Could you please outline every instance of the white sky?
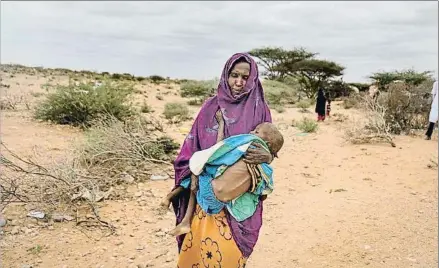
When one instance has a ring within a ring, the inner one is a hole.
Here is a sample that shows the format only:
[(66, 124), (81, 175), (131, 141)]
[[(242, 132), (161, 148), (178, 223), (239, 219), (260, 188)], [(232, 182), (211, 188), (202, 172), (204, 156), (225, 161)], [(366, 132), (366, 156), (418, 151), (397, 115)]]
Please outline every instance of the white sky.
[(286, 49), (301, 46), (318, 53), (320, 58), (332, 60), (346, 67), (345, 81), (365, 81), (369, 74), (376, 71), (413, 68), (420, 71), (431, 70), (438, 74), (438, 2), (235, 2), (231, 1), (223, 2), (124, 2), (1, 2), (1, 63), (17, 63), (27, 65), (128, 73), (145, 76), (155, 74), (177, 78), (209, 79), (220, 76), (224, 63), (233, 53), (245, 51), (264, 46), (282, 46)]

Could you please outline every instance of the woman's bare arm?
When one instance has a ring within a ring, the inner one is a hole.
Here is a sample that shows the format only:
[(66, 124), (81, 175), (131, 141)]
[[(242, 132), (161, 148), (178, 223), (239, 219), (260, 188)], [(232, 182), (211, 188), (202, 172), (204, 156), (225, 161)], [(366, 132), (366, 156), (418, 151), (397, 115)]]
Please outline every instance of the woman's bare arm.
[(241, 159), (226, 170), (225, 170), (223, 174), (212, 181), (212, 187), (214, 191), (215, 195), (219, 200), (223, 202), (227, 202), (232, 200), (238, 197), (249, 190), (252, 183), (252, 179), (247, 167), (247, 164)]

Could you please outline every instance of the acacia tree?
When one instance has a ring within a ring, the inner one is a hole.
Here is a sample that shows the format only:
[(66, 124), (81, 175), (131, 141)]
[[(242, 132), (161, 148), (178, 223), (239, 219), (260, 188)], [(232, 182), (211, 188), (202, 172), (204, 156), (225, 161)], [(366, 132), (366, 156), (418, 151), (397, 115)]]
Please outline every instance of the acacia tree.
[(377, 85), (380, 90), (387, 90), (390, 84), (396, 81), (402, 81), (407, 84), (417, 86), (427, 81), (431, 80), (431, 71), (418, 72), (414, 70), (411, 69), (407, 70), (398, 71), (384, 72), (376, 72), (368, 77)]
[(326, 82), (332, 78), (342, 76), (345, 68), (337, 63), (331, 61), (315, 59), (307, 59), (291, 64), (287, 63), (279, 67), (287, 70), (287, 74), (292, 76), (296, 76), (298, 80), (301, 85), (301, 91), (305, 93), (308, 98), (314, 98), (318, 91), (319, 87), (323, 86)]
[(313, 53), (309, 52), (303, 48), (295, 48), (291, 50), (286, 50), (280, 47), (264, 47), (253, 49), (247, 53), (251, 54), (250, 55), (259, 59), (258, 64), (264, 67), (264, 71), (260, 74), (266, 77), (271, 80), (276, 80), (274, 79), (282, 80), (286, 77), (289, 71), (286, 67), (294, 65), (296, 63), (304, 60), (313, 58), (318, 53)]

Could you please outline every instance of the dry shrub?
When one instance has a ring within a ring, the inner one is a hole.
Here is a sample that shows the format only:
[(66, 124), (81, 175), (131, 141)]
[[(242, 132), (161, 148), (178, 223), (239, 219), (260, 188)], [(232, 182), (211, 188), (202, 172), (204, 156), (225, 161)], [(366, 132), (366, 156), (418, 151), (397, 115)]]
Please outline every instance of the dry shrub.
[(424, 129), (428, 122), (428, 117), (431, 105), (431, 99), (428, 97), (432, 86), (431, 82), (426, 82), (418, 86), (408, 85), (401, 83), (394, 83), (390, 85), (388, 91), (380, 94), (377, 100), (381, 106), (385, 107), (386, 111), (384, 117), (390, 128), (390, 132), (394, 134), (408, 133), (413, 129)]
[(158, 75), (152, 75), (147, 78), (153, 83), (156, 84), (164, 83), (167, 80), (163, 77)]
[(354, 144), (359, 144), (374, 143), (385, 142), (389, 143), (394, 147), (396, 146), (393, 140), (391, 133), (391, 129), (389, 124), (386, 120), (386, 115), (387, 109), (369, 97), (365, 97), (363, 102), (364, 108), (365, 121), (360, 121), (356, 120), (352, 121), (352, 125), (346, 130), (345, 135), (346, 140)]
[(362, 97), (358, 94), (352, 94), (348, 97), (343, 99), (343, 107), (344, 109), (359, 108), (361, 103)]
[(334, 113), (331, 117), (333, 118), (333, 121), (340, 122), (344, 122), (348, 120), (348, 117), (346, 115), (338, 113)]
[(272, 106), (282, 106), (286, 104), (294, 104), (298, 98), (298, 94), (296, 88), (281, 82), (273, 80), (265, 80), (263, 82), (264, 92), (265, 98), (268, 104)]
[(46, 213), (57, 211), (67, 206), (76, 206), (80, 201), (89, 204), (96, 213), (95, 203), (111, 197), (114, 192), (115, 186), (126, 181), (126, 176), (132, 177), (132, 181), (148, 179), (152, 172), (172, 167), (171, 161), (180, 145), (162, 134), (162, 129), (158, 121), (148, 121), (138, 118), (123, 122), (114, 117), (105, 116), (105, 121), (96, 120), (86, 132), (84, 140), (77, 144), (71, 154), (66, 154), (65, 159), (45, 167), (32, 160), (24, 159), (7, 149), (2, 150), (1, 158), (2, 174), (0, 178), (0, 188), (1, 206), (3, 207), (12, 202), (31, 202)]
[(28, 99), (25, 95), (21, 94), (22, 95), (14, 95), (7, 93), (9, 92), (4, 92), (1, 97), (0, 100), (0, 110), (17, 110), (19, 107), (24, 105), (26, 109), (30, 109), (30, 107)]
[(187, 103), (188, 105), (193, 106), (198, 106), (202, 104), (199, 99), (190, 99)]
[(193, 105), (199, 105), (203, 103), (206, 99), (214, 95), (219, 83), (219, 79), (212, 79), (214, 80), (200, 81), (187, 81), (182, 83), (180, 87), (180, 93), (181, 97), (187, 98), (191, 98), (190, 102), (192, 106)]
[(297, 108), (300, 108), (299, 112), (305, 113), (309, 112), (308, 109), (311, 105), (310, 101), (306, 100), (303, 100), (299, 101), (296, 105)]
[(93, 124), (85, 133), (84, 143), (80, 146), (77, 154), (81, 163), (89, 167), (94, 167), (96, 166), (110, 168), (113, 170), (124, 171), (123, 169), (130, 166), (135, 166), (139, 163), (169, 163), (172, 155), (179, 146), (159, 131), (160, 127), (156, 126), (155, 123), (139, 117), (125, 122), (123, 122), (114, 117), (106, 120), (96, 120)]
[(81, 82), (76, 84), (71, 81), (68, 85), (57, 85), (54, 92), (49, 93), (46, 99), (38, 104), (35, 111), (35, 118), (46, 121), (50, 121), (59, 124), (70, 124), (76, 126), (89, 126), (91, 122), (105, 114), (108, 114), (122, 120), (132, 115), (133, 111), (128, 101), (130, 95), (134, 90), (131, 83), (123, 83), (110, 81), (106, 81), (101, 85), (97, 87), (91, 84)]
[(164, 109), (163, 116), (164, 114), (165, 118), (172, 122), (177, 123), (189, 119), (189, 110), (187, 106), (185, 104), (181, 103), (166, 103)]
[(306, 133), (313, 133), (317, 131), (318, 129), (318, 123), (310, 118), (304, 117), (298, 122), (293, 121), (293, 126), (296, 127), (302, 131)]
[(283, 113), (287, 110), (282, 106), (276, 106), (275, 105), (274, 110), (279, 113)]
[(142, 107), (141, 105), (140, 111), (143, 113), (150, 113), (154, 112), (153, 108), (145, 101), (144, 100)]

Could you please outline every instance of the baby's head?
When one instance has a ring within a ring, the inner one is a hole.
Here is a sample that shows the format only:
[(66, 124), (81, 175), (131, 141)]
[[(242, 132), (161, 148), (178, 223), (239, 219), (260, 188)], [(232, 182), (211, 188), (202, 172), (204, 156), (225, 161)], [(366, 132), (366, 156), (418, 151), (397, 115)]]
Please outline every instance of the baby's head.
[(284, 143), (284, 140), (282, 135), (276, 127), (271, 123), (266, 122), (258, 125), (254, 130), (249, 133), (257, 136), (266, 142), (272, 154), (276, 156), (282, 147)]

